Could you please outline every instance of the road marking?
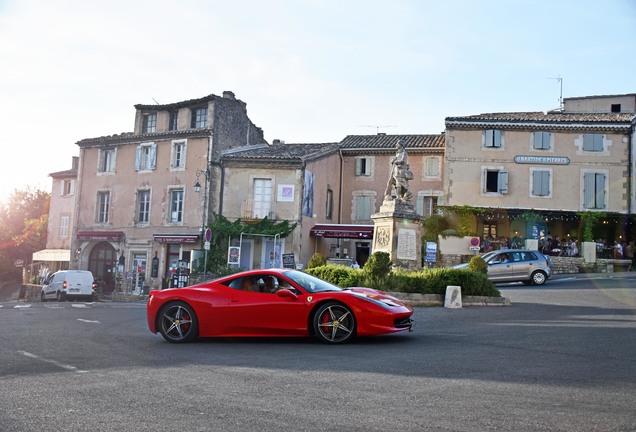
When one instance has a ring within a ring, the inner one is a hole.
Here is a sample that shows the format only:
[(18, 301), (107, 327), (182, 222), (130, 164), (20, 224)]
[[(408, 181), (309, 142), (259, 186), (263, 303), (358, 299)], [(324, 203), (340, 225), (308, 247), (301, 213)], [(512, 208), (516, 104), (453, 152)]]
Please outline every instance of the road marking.
[(61, 363), (51, 359), (47, 359), (42, 357), (35, 354), (24, 351), (18, 351), (18, 353), (30, 358), (44, 362), (49, 363), (64, 369), (78, 373), (87, 373), (88, 371), (78, 369), (77, 367)]
[(101, 322), (96, 320), (76, 319), (79, 321), (88, 323), (92, 323), (101, 324)]
[(70, 306), (77, 308), (86, 308), (89, 306), (86, 304), (73, 304)]
[(14, 306), (14, 309), (25, 308), (30, 308), (31, 306), (31, 304), (26, 304), (22, 305), (18, 305)]

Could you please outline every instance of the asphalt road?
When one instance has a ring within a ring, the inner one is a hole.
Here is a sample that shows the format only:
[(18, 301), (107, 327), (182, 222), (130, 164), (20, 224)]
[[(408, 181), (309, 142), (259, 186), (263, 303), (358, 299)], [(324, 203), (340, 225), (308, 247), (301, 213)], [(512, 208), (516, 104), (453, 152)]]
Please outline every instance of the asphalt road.
[(636, 424), (636, 273), (619, 278), (562, 278), (537, 288), (517, 284), (500, 286), (501, 292), (513, 302), (510, 307), (418, 308), (414, 318), (419, 322), (414, 332), (358, 340), (346, 346), (327, 346), (311, 339), (209, 339), (186, 345), (172, 345), (147, 330), (144, 303), (44, 303), (0, 302), (0, 431), (269, 431), (312, 431), (335, 430), (360, 431), (634, 431)]

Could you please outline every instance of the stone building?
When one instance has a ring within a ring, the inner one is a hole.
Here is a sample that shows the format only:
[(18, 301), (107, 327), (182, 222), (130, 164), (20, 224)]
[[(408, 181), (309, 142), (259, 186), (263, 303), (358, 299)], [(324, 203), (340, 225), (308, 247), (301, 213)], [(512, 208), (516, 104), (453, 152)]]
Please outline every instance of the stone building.
[(74, 242), (72, 249), (77, 251), (74, 265), (91, 271), (106, 288), (112, 287), (117, 277), (125, 288), (139, 292), (142, 282), (154, 287), (164, 286), (182, 261), (190, 263), (200, 251), (203, 228), (210, 214), (220, 209), (221, 177), (220, 157), (223, 150), (264, 143), (263, 133), (248, 117), (245, 104), (228, 91), (221, 96), (214, 95), (163, 105), (136, 105), (134, 132), (84, 139), (77, 143), (80, 149), (77, 186), (75, 195)]

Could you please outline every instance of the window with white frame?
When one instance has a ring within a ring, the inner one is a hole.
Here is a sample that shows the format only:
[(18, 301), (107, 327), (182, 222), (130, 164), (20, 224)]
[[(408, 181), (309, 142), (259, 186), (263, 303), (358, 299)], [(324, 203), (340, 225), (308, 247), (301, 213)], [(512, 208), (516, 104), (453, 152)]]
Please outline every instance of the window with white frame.
[(169, 223), (183, 223), (184, 196), (184, 189), (172, 189), (170, 192), (170, 208)]
[(149, 223), (150, 201), (150, 190), (139, 190), (137, 194), (137, 210), (137, 224), (145, 224)]
[(143, 114), (142, 123), (142, 133), (149, 133), (156, 132), (157, 117), (157, 113), (145, 113), (147, 114)]
[(208, 112), (207, 107), (197, 108), (192, 110), (192, 114), (191, 125), (192, 128), (203, 128), (207, 127), (207, 116)]
[(603, 134), (583, 134), (582, 139), (583, 137), (583, 151), (596, 152), (604, 152)]
[(538, 150), (547, 150), (551, 149), (552, 143), (551, 144), (552, 138), (552, 132), (537, 131), (532, 133), (533, 145), (533, 149)]
[(61, 186), (62, 190), (61, 191), (61, 195), (64, 196), (69, 196), (74, 194), (75, 181), (72, 179), (66, 179), (62, 181)]
[(426, 177), (440, 177), (440, 164), (441, 158), (438, 156), (431, 156), (425, 158), (425, 173), (424, 173)]
[(484, 168), (483, 171), (483, 187), (482, 191), (486, 193), (508, 194), (508, 173), (506, 170), (498, 168)]
[(532, 184), (531, 195), (538, 197), (547, 197), (551, 195), (551, 174), (550, 170), (534, 169), (531, 172), (532, 180)]
[(156, 167), (156, 144), (154, 143), (140, 144), (136, 149), (135, 170), (137, 171), (150, 170), (154, 170)]
[(501, 148), (503, 145), (503, 140), (502, 131), (495, 129), (488, 129), (483, 132), (483, 146), (486, 148)]
[(373, 172), (373, 158), (369, 157), (355, 157), (355, 176), (371, 176)]
[(252, 217), (257, 218), (263, 218), (268, 217), (271, 210), (272, 194), (272, 179), (257, 179), (259, 178), (253, 180), (253, 208)]
[(97, 207), (96, 222), (104, 224), (109, 222), (110, 198), (110, 192), (106, 191), (97, 193)]
[(115, 149), (101, 149), (99, 157), (99, 167), (98, 171), (103, 173), (108, 172), (115, 172), (115, 157), (116, 153)]
[(61, 238), (67, 238), (69, 233), (69, 227), (70, 217), (67, 215), (63, 215), (60, 217), (59, 236)]
[(421, 216), (427, 217), (432, 215), (436, 212), (438, 196), (434, 196), (418, 195), (416, 201), (416, 212)]
[(583, 196), (584, 200), (583, 205), (584, 209), (606, 209), (605, 199), (606, 201), (606, 174), (601, 172), (585, 172), (583, 175), (583, 184), (584, 182)]
[(353, 221), (367, 221), (371, 219), (371, 215), (374, 211), (374, 196), (370, 194), (354, 194), (353, 201)]
[(178, 141), (172, 141), (172, 148), (171, 169), (185, 169), (186, 151), (186, 140), (180, 140)]

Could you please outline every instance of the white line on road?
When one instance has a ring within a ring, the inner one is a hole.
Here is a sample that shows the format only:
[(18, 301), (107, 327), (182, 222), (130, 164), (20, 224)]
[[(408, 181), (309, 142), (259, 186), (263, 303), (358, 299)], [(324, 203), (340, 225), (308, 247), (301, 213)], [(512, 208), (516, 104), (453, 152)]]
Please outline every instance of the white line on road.
[(18, 351), (18, 353), (30, 358), (42, 361), (43, 362), (49, 363), (64, 369), (78, 373), (87, 373), (88, 371), (78, 369), (77, 367), (61, 363), (54, 360), (44, 358), (35, 354), (24, 351)]
[(29, 308), (33, 305), (29, 304), (26, 304), (22, 305), (18, 305), (14, 306), (14, 309), (25, 308)]
[(77, 320), (82, 322), (91, 323), (101, 324), (100, 321), (94, 320), (90, 320), (82, 319), (78, 318)]

